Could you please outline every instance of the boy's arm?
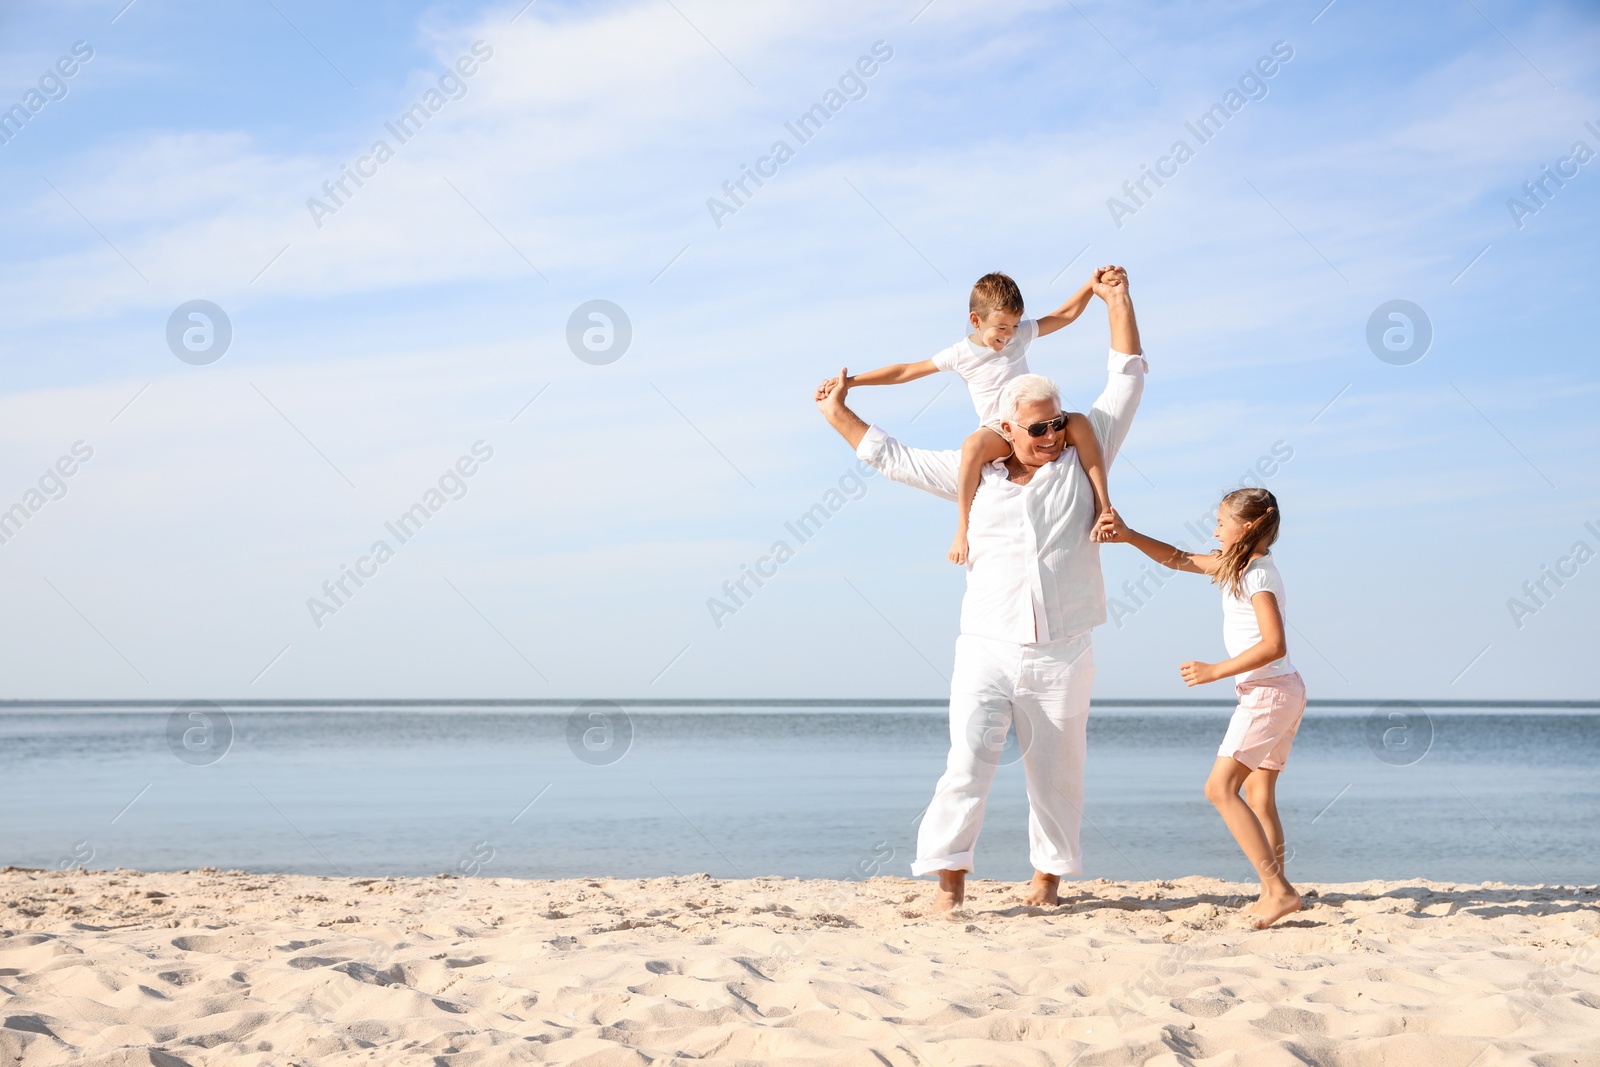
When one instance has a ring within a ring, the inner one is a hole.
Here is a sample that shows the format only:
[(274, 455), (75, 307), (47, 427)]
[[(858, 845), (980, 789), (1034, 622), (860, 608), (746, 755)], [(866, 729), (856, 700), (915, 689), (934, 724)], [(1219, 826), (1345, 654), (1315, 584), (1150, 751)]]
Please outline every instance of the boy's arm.
[(931, 359), (917, 362), (890, 365), (860, 374), (848, 377), (846, 383), (848, 387), (860, 386), (901, 384), (919, 379), (938, 372), (940, 368)]
[(1069, 324), (1081, 315), (1088, 305), (1093, 295), (1092, 282), (1087, 282), (1053, 312), (1037, 320), (1037, 335), (1042, 336), (1055, 332)]

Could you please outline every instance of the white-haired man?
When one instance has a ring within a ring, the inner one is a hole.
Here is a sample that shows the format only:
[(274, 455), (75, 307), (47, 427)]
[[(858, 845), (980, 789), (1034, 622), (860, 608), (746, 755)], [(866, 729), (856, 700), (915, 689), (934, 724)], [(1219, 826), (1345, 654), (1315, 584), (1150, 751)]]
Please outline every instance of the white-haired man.
[[(1014, 452), (985, 470), (971, 512), (967, 582), (951, 684), (948, 764), (920, 826), (914, 875), (938, 874), (934, 910), (948, 910), (962, 903), (988, 794), (1008, 727), (1015, 725), (1028, 784), (1030, 856), (1035, 872), (1026, 902), (1041, 905), (1057, 904), (1059, 879), (1083, 871), (1079, 839), (1087, 719), (1094, 668), (1090, 629), (1106, 621), (1106, 600), (1099, 562), (1093, 490), (1073, 451), (1065, 446), (1065, 420), (1055, 384), (1040, 375), (1024, 375), (1010, 382), (1002, 395), (1002, 429)], [(1107, 267), (1095, 275), (1094, 291), (1108, 307), (1111, 341), (1109, 384), (1088, 413), (1108, 467), (1121, 447), (1140, 400), (1146, 367), (1124, 271)], [(846, 407), (846, 374), (821, 384), (815, 396), (823, 415), (864, 460), (895, 480), (955, 500), (960, 452), (908, 448)]]

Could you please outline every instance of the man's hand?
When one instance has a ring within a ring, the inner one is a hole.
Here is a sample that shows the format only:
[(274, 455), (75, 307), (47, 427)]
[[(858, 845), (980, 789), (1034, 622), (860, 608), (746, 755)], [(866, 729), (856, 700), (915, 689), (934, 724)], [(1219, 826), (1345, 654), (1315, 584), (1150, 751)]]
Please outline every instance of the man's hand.
[(1143, 354), (1129, 290), (1126, 272), (1121, 266), (1108, 265), (1095, 271), (1091, 286), (1094, 293), (1107, 304), (1111, 333), (1111, 346), (1114, 351), (1132, 354)]
[(868, 425), (846, 406), (845, 401), (850, 387), (847, 369), (842, 368), (837, 378), (825, 379), (816, 390), (814, 397), (819, 410), (825, 418), (846, 440), (852, 448), (858, 448), (868, 429)]
[(1091, 540), (1100, 543), (1125, 543), (1128, 539), (1128, 528), (1114, 508), (1109, 508), (1099, 515), (1091, 533)]
[(1114, 265), (1107, 265), (1098, 269), (1092, 274), (1090, 282), (1092, 291), (1103, 300), (1107, 300), (1119, 290), (1125, 295), (1128, 290), (1128, 281), (1125, 268)]
[(830, 402), (835, 409), (842, 408), (850, 386), (847, 368), (841, 368), (840, 374), (835, 378), (825, 379), (819, 386), (815, 394), (815, 399), (820, 407)]
[(1189, 661), (1180, 665), (1180, 672), (1189, 687), (1216, 681), (1220, 676), (1215, 673), (1215, 665), (1198, 661)]

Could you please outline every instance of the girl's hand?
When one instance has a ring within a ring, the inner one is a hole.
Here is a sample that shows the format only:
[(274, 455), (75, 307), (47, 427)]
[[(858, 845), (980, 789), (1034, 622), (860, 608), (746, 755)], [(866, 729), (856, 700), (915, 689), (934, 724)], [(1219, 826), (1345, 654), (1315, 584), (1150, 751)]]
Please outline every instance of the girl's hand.
[(1189, 688), (1201, 684), (1206, 684), (1217, 680), (1220, 676), (1215, 673), (1215, 665), (1198, 661), (1189, 661), (1180, 665), (1180, 672)]
[(1091, 540), (1100, 543), (1126, 542), (1129, 530), (1119, 514), (1113, 508), (1109, 508), (1098, 516), (1091, 533)]

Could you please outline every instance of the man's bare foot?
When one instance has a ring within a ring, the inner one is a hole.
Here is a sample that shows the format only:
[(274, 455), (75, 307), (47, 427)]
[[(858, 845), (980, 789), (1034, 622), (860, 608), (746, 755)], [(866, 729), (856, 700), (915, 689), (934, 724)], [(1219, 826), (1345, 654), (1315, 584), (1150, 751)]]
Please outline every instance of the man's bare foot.
[(1301, 909), (1302, 899), (1299, 894), (1292, 891), (1286, 894), (1262, 895), (1251, 909), (1248, 909), (1252, 924), (1255, 929), (1265, 929), (1280, 919)]
[(1025, 905), (1034, 906), (1056, 906), (1059, 902), (1058, 892), (1060, 876), (1035, 871), (1029, 891), (1024, 900)]
[(954, 564), (963, 564), (967, 561), (968, 549), (966, 532), (963, 528), (956, 533), (947, 557)]
[(934, 914), (947, 913), (960, 906), (964, 901), (965, 871), (940, 870), (939, 875), (939, 883), (930, 910)]

